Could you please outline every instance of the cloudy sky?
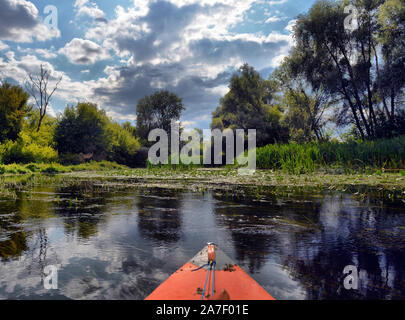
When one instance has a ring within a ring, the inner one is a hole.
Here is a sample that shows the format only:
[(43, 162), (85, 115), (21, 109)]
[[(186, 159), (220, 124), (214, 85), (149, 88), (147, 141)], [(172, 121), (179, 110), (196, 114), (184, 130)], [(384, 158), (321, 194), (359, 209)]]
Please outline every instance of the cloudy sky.
[[(95, 102), (117, 121), (135, 120), (136, 104), (139, 99), (160, 89), (170, 90), (181, 97), (186, 107), (182, 120), (188, 127), (209, 128), (212, 112), (218, 105), (219, 99), (227, 93), (230, 76), (244, 61), (253, 66), (266, 78), (288, 52), (292, 45), (291, 28), (297, 15), (307, 11), (315, 0), (106, 0), (77, 0), (67, 1), (45, 0), (0, 0), (0, 79), (21, 84), (25, 82), (28, 73), (37, 73), (41, 62), (52, 72), (52, 80), (64, 77), (52, 103), (51, 114), (56, 115), (69, 105), (82, 101)], [(57, 9), (56, 19), (49, 19), (54, 11), (49, 5)]]

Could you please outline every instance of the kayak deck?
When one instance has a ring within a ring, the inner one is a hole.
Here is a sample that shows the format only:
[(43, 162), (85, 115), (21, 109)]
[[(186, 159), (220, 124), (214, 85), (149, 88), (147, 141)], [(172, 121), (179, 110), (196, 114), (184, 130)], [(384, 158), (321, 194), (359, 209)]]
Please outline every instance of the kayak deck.
[[(220, 249), (215, 248), (216, 258), (214, 292), (214, 296), (211, 298), (212, 290), (212, 271), (210, 274), (204, 296), (204, 299), (221, 300), (274, 300), (274, 298), (264, 290), (261, 286), (236, 264)], [(146, 300), (200, 300), (202, 295), (204, 286), (209, 268), (208, 266), (198, 269), (202, 266), (207, 264), (208, 250), (207, 246), (173, 274), (147, 297)]]

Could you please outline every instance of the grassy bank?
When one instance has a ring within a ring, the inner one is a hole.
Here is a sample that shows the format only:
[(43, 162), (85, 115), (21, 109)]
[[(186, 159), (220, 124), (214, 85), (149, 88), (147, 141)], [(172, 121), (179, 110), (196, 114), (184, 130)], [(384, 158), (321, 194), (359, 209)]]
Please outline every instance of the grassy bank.
[[(144, 169), (134, 169), (111, 162), (93, 162), (76, 165), (63, 166), (57, 163), (46, 164), (8, 165), (0, 165), (0, 177), (6, 177), (17, 180), (16, 176), (35, 176), (33, 183), (42, 183), (42, 177), (51, 174), (77, 180), (85, 180), (93, 183), (138, 186), (146, 188), (152, 187), (165, 188), (200, 189), (204, 188), (231, 190), (248, 187), (260, 188), (275, 187), (294, 187), (326, 189), (336, 190), (341, 189), (369, 187), (385, 190), (392, 194), (396, 194), (401, 198), (405, 198), (405, 140), (403, 136), (395, 139), (367, 142), (350, 142), (344, 143), (334, 142), (300, 145), (296, 144), (276, 145), (270, 145), (257, 149), (257, 165), (258, 169), (253, 176), (240, 176), (235, 166), (228, 166), (220, 168), (207, 168), (181, 165), (173, 166), (150, 166)], [(0, 183), (5, 182), (5, 178), (1, 178)]]
[(257, 149), (257, 168), (264, 169), (280, 170), (294, 174), (311, 173), (321, 169), (340, 168), (346, 171), (352, 170), (357, 171), (367, 171), (367, 169), (377, 169), (381, 170), (390, 169), (405, 169), (405, 137), (398, 137), (393, 139), (385, 139), (373, 141), (355, 141), (342, 143), (340, 142), (313, 143), (301, 145), (297, 144), (274, 145), (270, 145)]
[[(291, 174), (301, 174), (321, 172), (351, 174), (352, 173), (367, 173), (382, 172), (392, 170), (405, 170), (405, 136), (389, 139), (384, 139), (373, 141), (358, 141), (342, 142), (334, 141), (319, 143), (298, 144), (294, 143), (284, 144), (271, 144), (256, 150), (256, 163), (258, 169), (268, 169)], [(171, 170), (179, 171), (186, 170), (193, 170), (197, 168), (210, 168), (203, 165), (203, 157), (197, 159), (200, 164), (171, 164), (171, 157), (169, 157), (169, 163), (164, 165), (157, 165), (147, 164), (148, 169)], [(235, 164), (224, 166), (228, 168), (234, 168), (238, 166), (236, 158)]]
[(111, 162), (105, 161), (99, 162), (93, 162), (85, 163), (78, 165), (63, 165), (56, 163), (45, 164), (41, 164), (33, 163), (24, 165), (18, 164), (0, 165), (0, 175), (28, 174), (38, 173), (51, 174), (57, 174), (73, 172), (80, 171), (103, 171), (120, 170), (124, 170), (128, 169), (128, 167)]

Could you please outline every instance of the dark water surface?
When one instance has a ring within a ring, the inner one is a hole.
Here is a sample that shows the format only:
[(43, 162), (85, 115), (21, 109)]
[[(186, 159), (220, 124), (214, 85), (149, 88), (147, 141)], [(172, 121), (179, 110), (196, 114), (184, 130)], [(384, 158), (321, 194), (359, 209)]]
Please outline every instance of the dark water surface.
[[(63, 187), (37, 187), (31, 190), (17, 193), (15, 199), (0, 200), (0, 299), (60, 299), (143, 299), (171, 274), (187, 261), (209, 241), (215, 242), (271, 294), (278, 299), (405, 299), (405, 204), (401, 201), (382, 201), (367, 197), (359, 200), (348, 194), (335, 192), (316, 196), (276, 196), (258, 200), (241, 200), (212, 192), (198, 193), (152, 189), (100, 190)], [(346, 290), (343, 285), (344, 277), (343, 270), (346, 265), (357, 265), (359, 272), (359, 290)], [(58, 290), (45, 290), (43, 284), (44, 268), (49, 265), (59, 265)]]

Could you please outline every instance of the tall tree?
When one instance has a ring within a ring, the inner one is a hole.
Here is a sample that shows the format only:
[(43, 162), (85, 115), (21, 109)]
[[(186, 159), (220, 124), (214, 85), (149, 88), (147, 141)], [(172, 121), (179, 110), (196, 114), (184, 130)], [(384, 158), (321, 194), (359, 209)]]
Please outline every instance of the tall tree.
[(49, 82), (51, 74), (50, 71), (45, 69), (43, 63), (40, 66), (40, 71), (38, 75), (28, 74), (29, 81), (27, 81), (25, 86), (30, 95), (34, 98), (37, 107), (39, 112), (39, 119), (38, 123), (37, 132), (39, 132), (42, 122), (45, 116), (52, 97), (58, 88), (58, 86), (62, 80), (62, 77), (56, 79), (55, 85), (51, 88), (49, 88)]
[(7, 140), (16, 140), (20, 131), (22, 130), (24, 118), (30, 110), (30, 108), (27, 103), (29, 99), (29, 94), (24, 91), (20, 86), (13, 86), (5, 81), (0, 87), (0, 142)]
[(105, 129), (109, 121), (105, 111), (98, 109), (97, 105), (92, 103), (78, 103), (77, 107), (67, 107), (58, 122), (55, 134), (55, 138), (58, 150), (61, 154), (68, 153), (77, 154), (81, 153), (88, 154), (101, 154), (106, 152), (109, 141), (107, 139), (108, 137)]
[(286, 109), (284, 113), (283, 122), (289, 129), (290, 139), (297, 142), (307, 142), (315, 140), (320, 141), (324, 139), (324, 128), (328, 120), (325, 116), (327, 110), (334, 102), (321, 86), (315, 89), (300, 75), (293, 75), (292, 70), (295, 63), (293, 57), (287, 57), (279, 68), (274, 71), (271, 77), (274, 89), (275, 87), (281, 94), (280, 98), (276, 95), (282, 106)]
[[(340, 108), (336, 109), (336, 117), (338, 124), (343, 125), (354, 123), (362, 138), (372, 139), (386, 134), (377, 128), (384, 119), (395, 116), (388, 110), (387, 103), (388, 94), (384, 88), (382, 79), (384, 67), (391, 64), (385, 56), (379, 57), (381, 45), (377, 37), (381, 29), (378, 17), (386, 1), (382, 0), (364, 0), (342, 1), (321, 0), (316, 3), (307, 14), (299, 16), (294, 31), (296, 42), (293, 53), (298, 62), (296, 72), (303, 74), (315, 89), (322, 87), (333, 97), (339, 98), (341, 102)], [(350, 30), (344, 26), (348, 18), (344, 8), (349, 4), (353, 4), (357, 10), (357, 28)], [(399, 86), (397, 93), (403, 88), (404, 84), (396, 82)], [(400, 53), (394, 53), (396, 59), (404, 56)]]
[[(386, 117), (395, 130), (400, 131), (401, 124), (404, 121), (402, 111), (399, 107), (404, 105), (405, 69), (405, 3), (401, 0), (386, 0), (379, 9), (378, 19), (380, 26), (378, 38), (381, 48), (381, 52), (384, 62), (383, 67), (379, 66), (379, 61), (376, 60), (377, 71), (379, 76), (378, 80), (378, 88), (384, 107)], [(405, 131), (404, 127), (401, 131)]]
[(140, 100), (137, 105), (137, 123), (136, 128), (138, 135), (142, 140), (143, 144), (148, 145), (147, 139), (150, 131), (157, 128), (163, 129), (170, 134), (171, 124), (171, 120), (179, 120), (182, 112), (185, 108), (181, 99), (177, 95), (166, 90), (162, 90)]
[(230, 80), (229, 91), (220, 101), (220, 105), (213, 113), (213, 117), (211, 125), (211, 129), (245, 129), (243, 130), (253, 129), (257, 129), (257, 144), (260, 146), (270, 143), (285, 141), (286, 136), (286, 132), (281, 126), (280, 121), (282, 117), (282, 113), (278, 106), (270, 105), (272, 98), (272, 88), (270, 82), (263, 79), (257, 71), (252, 67), (245, 63), (239, 70), (239, 72), (235, 73)]

